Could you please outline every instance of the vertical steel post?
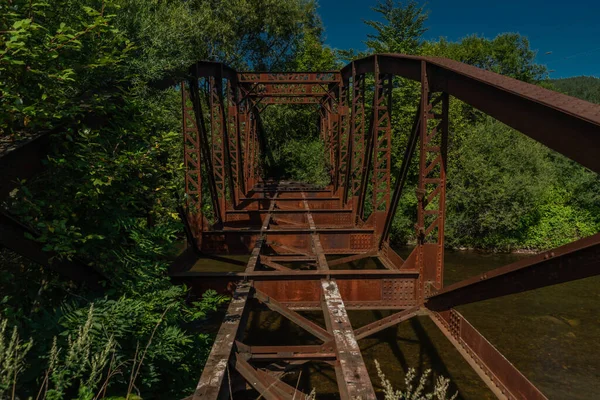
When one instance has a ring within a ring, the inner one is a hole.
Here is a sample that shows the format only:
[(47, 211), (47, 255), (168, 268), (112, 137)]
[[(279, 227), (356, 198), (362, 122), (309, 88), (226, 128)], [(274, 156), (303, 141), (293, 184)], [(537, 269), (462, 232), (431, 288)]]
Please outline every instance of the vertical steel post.
[(417, 215), (417, 237), (418, 241), (417, 264), (420, 271), (419, 298), (423, 299), (431, 290), (430, 285), (439, 290), (443, 285), (444, 234), (447, 145), (448, 135), (448, 112), (449, 98), (447, 93), (441, 93), (433, 101), (428, 78), (426, 61), (421, 62), (421, 78), (422, 90), (421, 94), (420, 151), (419, 179), (417, 193), (418, 204)]
[(341, 207), (345, 206), (347, 199), (346, 197), (348, 192), (347, 186), (347, 178), (349, 162), (349, 153), (351, 150), (349, 137), (350, 125), (350, 119), (348, 106), (349, 88), (349, 82), (341, 82), (338, 110), (339, 114), (339, 127), (340, 131), (339, 138), (339, 163), (337, 185), (342, 188), (343, 194), (341, 197)]
[(226, 160), (225, 149), (226, 145), (225, 136), (225, 128), (223, 110), (221, 99), (222, 89), (222, 80), (220, 74), (217, 76), (211, 76), (209, 79), (209, 101), (211, 125), (212, 153), (212, 157), (220, 210), (226, 211)]
[(350, 125), (351, 130), (350, 133), (352, 144), (351, 155), (351, 164), (352, 170), (349, 179), (351, 179), (351, 189), (353, 217), (354, 223), (356, 223), (359, 193), (361, 185), (361, 175), (365, 146), (364, 137), (365, 139), (365, 76), (357, 74), (353, 63), (353, 88), (352, 111), (352, 122)]
[(331, 148), (332, 154), (332, 167), (333, 171), (332, 176), (332, 182), (335, 190), (337, 190), (337, 182), (339, 174), (340, 156), (340, 125), (339, 108), (338, 104), (339, 100), (339, 95), (334, 96), (333, 90), (329, 93), (333, 94), (329, 99), (330, 127)]
[(189, 92), (186, 86), (186, 82), (181, 82), (182, 104), (182, 121), (184, 152), (185, 176), (185, 193), (186, 215), (195, 243), (195, 247), (201, 248), (201, 243), (197, 243), (201, 238), (201, 233), (204, 229), (203, 223), (202, 206), (202, 182), (201, 165), (202, 161), (201, 150), (201, 142), (200, 133), (196, 121), (193, 104), (190, 99)]
[(241, 177), (240, 158), (241, 160), (239, 137), (239, 127), (238, 108), (236, 99), (237, 97), (237, 87), (229, 80), (227, 80), (226, 90), (227, 110), (227, 124), (226, 133), (227, 137), (229, 166), (228, 171), (230, 173), (231, 199), (234, 209), (240, 195)]
[(218, 192), (216, 184), (213, 166), (211, 158), (211, 151), (203, 114), (200, 95), (198, 79), (198, 72), (196, 68), (191, 71), (193, 77), (188, 83), (190, 88), (189, 97), (192, 101), (196, 126), (200, 134), (200, 147), (202, 154), (202, 160), (204, 161), (209, 190), (211, 195), (211, 199), (214, 212), (215, 222), (219, 223), (223, 221), (223, 210), (220, 206), (218, 196)]
[(391, 179), (391, 117), (392, 95), (392, 75), (380, 73), (378, 62), (376, 60), (375, 71), (375, 83), (373, 117), (373, 172), (372, 176), (373, 194), (373, 220), (376, 234), (380, 235), (382, 231), (385, 214), (389, 208), (390, 201)]

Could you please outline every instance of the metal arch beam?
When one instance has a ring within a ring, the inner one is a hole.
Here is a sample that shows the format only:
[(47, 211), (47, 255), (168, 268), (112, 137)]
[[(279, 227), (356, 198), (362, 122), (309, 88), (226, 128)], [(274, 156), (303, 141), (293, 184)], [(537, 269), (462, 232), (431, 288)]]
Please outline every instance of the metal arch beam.
[(443, 311), (461, 305), (476, 302), (531, 290), (593, 276), (600, 274), (600, 233), (516, 262), (473, 277), (446, 287), (436, 292), (426, 300), (426, 307), (435, 311)]
[[(443, 91), (476, 108), (596, 172), (600, 172), (600, 157), (597, 156), (600, 151), (600, 106), (531, 84), (452, 60), (435, 57), (410, 56), (398, 54), (377, 54), (381, 72), (393, 74), (416, 81), (420, 81), (421, 62), (425, 61), (427, 65), (428, 75), (433, 91)], [(342, 79), (348, 79), (352, 74), (352, 64), (358, 74), (374, 72), (374, 55), (353, 61), (341, 70)]]
[[(600, 157), (596, 157), (600, 150), (600, 106), (534, 85), (452, 60), (436, 57), (411, 56), (399, 54), (377, 54), (381, 72), (400, 76), (420, 82), (421, 61), (426, 61), (429, 77), (434, 91), (444, 91), (538, 141), (596, 172), (600, 172)], [(351, 62), (340, 71), (340, 80), (348, 80), (353, 74), (357, 75), (374, 72), (374, 55)], [(192, 68), (197, 70), (200, 77), (213, 75), (218, 68), (223, 68), (223, 76), (227, 79), (238, 80), (238, 75), (234, 69), (220, 63), (202, 61), (194, 64)]]

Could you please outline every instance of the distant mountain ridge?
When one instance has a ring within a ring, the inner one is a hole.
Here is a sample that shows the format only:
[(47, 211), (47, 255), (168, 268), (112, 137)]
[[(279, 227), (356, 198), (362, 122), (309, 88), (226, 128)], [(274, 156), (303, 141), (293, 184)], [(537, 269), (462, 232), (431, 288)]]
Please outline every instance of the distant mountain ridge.
[(569, 95), (575, 97), (591, 102), (600, 104), (600, 78), (588, 76), (579, 76), (575, 77), (551, 80), (552, 85), (559, 91)]

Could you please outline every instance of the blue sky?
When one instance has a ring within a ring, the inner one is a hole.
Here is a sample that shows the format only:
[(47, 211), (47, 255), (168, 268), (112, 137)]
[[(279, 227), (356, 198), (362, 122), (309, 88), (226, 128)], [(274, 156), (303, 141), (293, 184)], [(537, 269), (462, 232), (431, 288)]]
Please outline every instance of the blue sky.
[[(429, 0), (425, 6), (429, 10), (428, 31), (425, 35), (425, 39), (436, 39), (443, 36), (450, 40), (455, 41), (474, 33), (490, 38), (504, 32), (517, 32), (529, 38), (532, 48), (538, 51), (537, 61), (548, 66), (552, 78), (587, 75), (600, 77), (600, 0), (519, 0)], [(366, 19), (378, 19), (377, 14), (370, 9), (377, 0), (318, 0), (320, 5), (319, 12), (325, 26), (326, 43), (334, 48), (353, 48), (364, 50), (363, 42), (371, 31), (362, 21)]]

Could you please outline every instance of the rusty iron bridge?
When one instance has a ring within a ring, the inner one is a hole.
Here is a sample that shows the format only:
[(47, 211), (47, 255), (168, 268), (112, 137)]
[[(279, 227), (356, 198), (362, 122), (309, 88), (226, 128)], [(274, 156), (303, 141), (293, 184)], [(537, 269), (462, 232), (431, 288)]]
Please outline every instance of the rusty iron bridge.
[[(334, 366), (341, 399), (375, 399), (375, 395), (357, 341), (417, 315), (428, 315), (499, 399), (543, 399), (547, 398), (453, 307), (595, 275), (600, 271), (600, 233), (446, 287), (444, 287), (444, 235), (449, 97), (453, 96), (593, 170), (600, 173), (600, 106), (447, 59), (389, 54), (378, 54), (352, 62), (339, 71), (284, 73), (238, 72), (220, 63), (200, 62), (190, 68), (189, 79), (181, 84), (182, 93), (187, 229), (189, 248), (175, 263), (171, 276), (199, 290), (214, 287), (229, 287), (233, 296), (192, 400), (230, 398), (230, 374), (239, 374), (266, 399), (301, 399), (306, 395), (279, 379), (278, 374), (256, 365), (271, 362), (292, 369), (310, 361), (326, 362)], [(269, 152), (260, 117), (263, 110), (271, 104), (313, 104), (320, 115), (320, 133), (331, 168), (331, 183), (325, 189), (294, 182), (278, 182), (265, 177), (260, 165)], [(251, 346), (244, 343), (243, 332), (251, 298), (307, 330), (323, 343), (316, 345), (280, 346)], [(392, 91), (395, 76), (419, 82), (421, 91), (417, 114), (407, 139), (404, 157), (392, 187), (391, 174)], [(412, 157), (418, 157), (419, 167), (417, 195), (416, 247), (405, 260), (389, 246), (390, 229), (406, 180)], [(191, 268), (199, 256), (250, 254), (244, 272), (204, 272)], [(396, 310), (391, 315), (355, 330), (346, 310)], [(384, 268), (371, 270), (341, 269), (348, 262), (375, 257)], [(326, 329), (299, 314), (305, 310), (322, 310)], [(214, 221), (210, 224), (202, 213), (203, 199), (209, 199)]]
[[(271, 371), (263, 365), (277, 365), (287, 371), (313, 360), (333, 365), (341, 399), (376, 399), (357, 341), (418, 315), (428, 315), (491, 390), (499, 399), (547, 399), (544, 395), (472, 326), (454, 307), (596, 275), (600, 272), (600, 233), (445, 287), (444, 282), (444, 234), (447, 154), (450, 96), (466, 103), (596, 172), (600, 172), (600, 106), (448, 59), (387, 54), (378, 54), (352, 62), (339, 71), (284, 73), (238, 72), (221, 63), (199, 62), (191, 67), (185, 81), (178, 84), (182, 94), (186, 205), (182, 211), (189, 246), (174, 263), (170, 273), (174, 281), (186, 283), (199, 293), (208, 288), (228, 289), (233, 297), (191, 400), (235, 398), (229, 377), (241, 377), (266, 399), (304, 399), (306, 394), (280, 380), (281, 368)], [(269, 153), (260, 113), (272, 104), (308, 104), (317, 110), (332, 181), (325, 189), (297, 182), (279, 182), (263, 176), (262, 161)], [(252, 302), (258, 302), (303, 328), (321, 342), (317, 345), (277, 346), (252, 346), (244, 343), (243, 333)], [(392, 90), (399, 77), (420, 83), (421, 93), (416, 115), (407, 137), (401, 167), (392, 181)], [(417, 218), (415, 222), (417, 245), (405, 260), (389, 246), (390, 229), (413, 157), (418, 157)], [(16, 178), (34, 174), (48, 141), (44, 136), (0, 159), (0, 167), (5, 175), (0, 183), (0, 196), (6, 196)], [(0, 244), (45, 265), (50, 257), (36, 244), (23, 242), (25, 228), (4, 211), (0, 215)], [(243, 271), (205, 272), (192, 267), (201, 258), (217, 259), (236, 254), (250, 255)], [(355, 330), (346, 310), (393, 310), (391, 315)], [(99, 274), (71, 261), (53, 267), (72, 279), (97, 281)], [(375, 259), (382, 269), (348, 269), (348, 263), (367, 258)], [(308, 310), (323, 311), (326, 329), (299, 314)], [(202, 211), (211, 208), (210, 219)]]

